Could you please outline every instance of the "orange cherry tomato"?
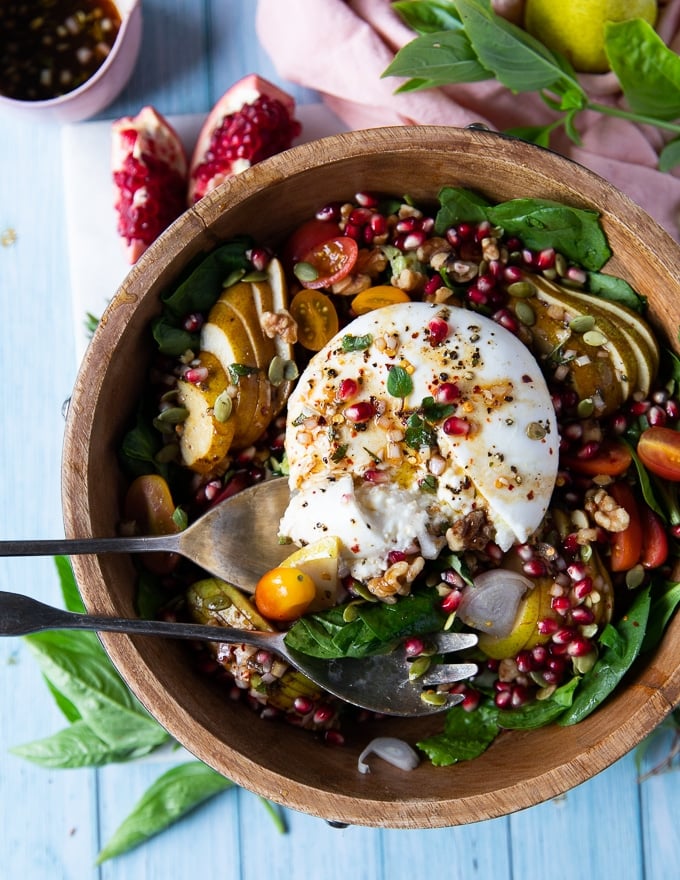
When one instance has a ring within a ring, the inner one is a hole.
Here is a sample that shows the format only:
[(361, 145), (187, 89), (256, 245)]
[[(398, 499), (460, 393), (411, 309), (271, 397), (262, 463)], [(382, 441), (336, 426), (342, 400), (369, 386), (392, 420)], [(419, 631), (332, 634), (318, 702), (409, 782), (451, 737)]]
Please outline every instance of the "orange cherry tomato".
[(643, 544), (643, 536), (639, 513), (639, 509), (631, 488), (625, 483), (620, 481), (611, 484), (607, 489), (608, 493), (612, 496), (619, 506), (623, 507), (629, 514), (630, 520), (628, 527), (621, 532), (613, 533), (611, 539), (611, 551), (609, 567), (614, 572), (628, 571), (640, 562)]
[(316, 274), (315, 278), (305, 280), (296, 272), (298, 279), (303, 286), (310, 289), (317, 289), (323, 287), (329, 287), (346, 277), (353, 269), (357, 261), (359, 248), (357, 243), (353, 238), (345, 236), (338, 236), (316, 245), (304, 256), (301, 262), (312, 267)]
[(646, 569), (653, 569), (665, 564), (669, 551), (668, 538), (665, 526), (659, 515), (645, 504), (640, 506), (640, 515), (642, 530), (642, 548), (640, 562)]
[(569, 469), (581, 474), (594, 476), (599, 474), (611, 476), (618, 476), (626, 472), (632, 461), (632, 455), (628, 447), (621, 441), (611, 439), (603, 442), (596, 455), (588, 458), (580, 458), (576, 456), (562, 456), (562, 464)]
[(652, 426), (643, 431), (638, 442), (637, 453), (644, 466), (655, 475), (671, 481), (680, 481), (680, 432), (669, 428), (658, 426)]
[(339, 331), (339, 321), (336, 309), (330, 298), (320, 291), (303, 289), (294, 296), (289, 308), (291, 314), (297, 323), (298, 331), (298, 340), (302, 346), (312, 351), (319, 351)]
[(367, 289), (358, 294), (352, 301), (351, 307), (353, 312), (357, 315), (362, 315), (379, 308), (390, 305), (409, 302), (410, 298), (407, 293), (400, 289), (389, 285), (378, 285)]
[(300, 262), (313, 248), (334, 237), (340, 237), (342, 233), (337, 223), (313, 218), (303, 223), (293, 232), (284, 245), (281, 254), (281, 260), (287, 272), (292, 272), (295, 263)]
[(316, 588), (313, 579), (299, 568), (280, 566), (269, 571), (258, 581), (254, 595), (255, 603), (259, 612), (268, 619), (278, 621), (290, 621), (298, 618), (306, 611), (316, 595)]
[[(138, 476), (130, 486), (126, 495), (123, 508), (123, 518), (134, 525), (135, 533), (141, 535), (159, 535), (177, 533), (180, 529), (173, 517), (176, 508), (168, 485), (165, 479), (157, 474)], [(142, 562), (147, 569), (159, 575), (167, 574), (175, 568), (179, 561), (179, 555), (172, 553), (161, 552), (142, 555)]]

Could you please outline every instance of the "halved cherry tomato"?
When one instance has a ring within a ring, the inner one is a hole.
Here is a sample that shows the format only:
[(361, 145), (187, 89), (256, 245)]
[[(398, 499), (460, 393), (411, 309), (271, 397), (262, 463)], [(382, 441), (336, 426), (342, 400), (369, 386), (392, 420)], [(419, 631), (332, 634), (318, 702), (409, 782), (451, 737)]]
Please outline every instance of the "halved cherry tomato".
[[(135, 533), (141, 535), (157, 535), (177, 533), (180, 529), (173, 517), (176, 508), (168, 484), (162, 476), (154, 474), (138, 476), (130, 485), (125, 498), (123, 512), (124, 519), (134, 524)], [(175, 568), (179, 561), (179, 556), (174, 553), (159, 552), (142, 555), (142, 562), (147, 569), (157, 574), (167, 574)]]
[(329, 297), (320, 291), (303, 289), (295, 295), (290, 305), (289, 309), (298, 326), (298, 341), (307, 349), (313, 351), (319, 351), (339, 330), (338, 314), (333, 303)]
[(671, 481), (680, 481), (680, 432), (669, 428), (658, 426), (652, 426), (643, 431), (638, 441), (637, 454), (646, 468), (656, 475)]
[(307, 252), (301, 262), (310, 266), (316, 271), (316, 278), (305, 280), (296, 272), (298, 279), (303, 286), (310, 289), (317, 289), (323, 287), (329, 287), (347, 276), (355, 266), (359, 250), (357, 242), (352, 238), (345, 236), (340, 236), (328, 240), (317, 245)]
[(316, 588), (313, 579), (299, 568), (279, 566), (266, 573), (258, 582), (255, 589), (254, 598), (258, 611), (266, 618), (278, 621), (288, 621), (296, 619), (304, 613), (316, 596)]
[(284, 245), (281, 252), (281, 260), (287, 272), (292, 272), (295, 263), (300, 262), (313, 248), (332, 238), (341, 236), (342, 233), (337, 223), (314, 218), (305, 222), (294, 231)]
[(580, 458), (576, 456), (562, 456), (561, 463), (569, 469), (583, 475), (599, 475), (618, 476), (626, 472), (632, 461), (632, 456), (630, 450), (623, 442), (614, 439), (604, 440), (595, 456), (587, 458)]
[(623, 507), (629, 514), (630, 520), (628, 527), (620, 532), (613, 533), (611, 539), (611, 552), (609, 566), (612, 572), (620, 572), (627, 571), (637, 565), (641, 558), (643, 541), (642, 529), (639, 516), (639, 509), (631, 488), (625, 483), (620, 481), (613, 483), (607, 487), (607, 492), (612, 496), (619, 506)]
[(664, 564), (668, 556), (669, 549), (667, 532), (663, 522), (656, 512), (645, 504), (641, 504), (640, 509), (640, 515), (642, 530), (642, 548), (640, 562), (646, 569), (654, 569)]
[(357, 315), (362, 315), (379, 308), (393, 304), (409, 302), (410, 298), (406, 292), (398, 288), (388, 285), (379, 285), (369, 288), (358, 294), (352, 301), (351, 307), (353, 312)]

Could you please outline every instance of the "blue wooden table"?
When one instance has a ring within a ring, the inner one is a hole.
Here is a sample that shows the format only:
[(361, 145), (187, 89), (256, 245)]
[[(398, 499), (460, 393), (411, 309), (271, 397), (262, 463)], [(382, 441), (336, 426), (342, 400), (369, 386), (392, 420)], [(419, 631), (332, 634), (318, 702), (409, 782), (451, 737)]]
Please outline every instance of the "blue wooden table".
[[(641, 781), (633, 754), (562, 798), (507, 817), (453, 829), (400, 831), (357, 828), (336, 829), (315, 818), (287, 811), (288, 834), (278, 834), (256, 797), (244, 790), (228, 790), (173, 828), (128, 855), (95, 868), (96, 854), (150, 783), (175, 762), (173, 756), (93, 770), (46, 771), (7, 753), (10, 746), (48, 735), (64, 725), (25, 643), (16, 638), (0, 641), (0, 875), (7, 880), (82, 880), (86, 878), (146, 878), (218, 877), (222, 880), (304, 877), (407, 880), (415, 876), (505, 880), (544, 875), (556, 880), (580, 877), (662, 880), (678, 876), (680, 777), (674, 772)], [(62, 405), (73, 385), (76, 363), (65, 230), (61, 142), (58, 130), (0, 119), (0, 369), (2, 421), (0, 432), (0, 536), (7, 538), (60, 536), (63, 532), (60, 502), (60, 460), (63, 429)], [(164, 114), (204, 113), (232, 82), (253, 70), (278, 81), (254, 34), (254, 0), (144, 0), (145, 32), (141, 59), (127, 91), (104, 115), (110, 119), (152, 103)], [(60, 602), (57, 578), (50, 558), (0, 560), (0, 589), (22, 591), (51, 602)], [(315, 97), (282, 82), (303, 104)]]

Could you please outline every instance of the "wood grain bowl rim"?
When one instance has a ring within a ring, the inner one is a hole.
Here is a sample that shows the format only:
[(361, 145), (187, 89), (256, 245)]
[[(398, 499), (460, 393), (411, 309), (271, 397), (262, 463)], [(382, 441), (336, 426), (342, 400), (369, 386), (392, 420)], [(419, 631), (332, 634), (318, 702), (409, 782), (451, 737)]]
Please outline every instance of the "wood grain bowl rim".
[[(491, 195), (508, 188), (517, 196), (525, 190), (571, 204), (598, 209), (615, 254), (607, 270), (624, 276), (654, 304), (658, 301), (668, 327), (680, 325), (680, 296), (666, 296), (679, 288), (673, 271), (680, 263), (680, 248), (641, 208), (594, 173), (552, 152), (486, 130), (425, 126), (387, 128), (341, 134), (291, 149), (229, 180), (182, 216), (142, 257), (115, 294), (87, 351), (75, 384), (66, 425), (63, 460), (63, 509), (67, 536), (115, 533), (122, 482), (116, 469), (103, 466), (114, 459), (121, 428), (132, 406), (119, 407), (116, 391), (131, 382), (129, 351), (142, 346), (142, 335), (158, 306), (158, 294), (183, 269), (228, 236), (243, 230), (244, 214), (259, 235), (272, 220), (263, 215), (263, 205), (282, 199), (302, 212), (310, 182), (332, 172), (339, 178), (330, 199), (377, 187), (368, 184), (394, 166), (412, 175), (414, 166), (425, 174), (447, 168), (446, 182), (472, 186), (465, 175), (483, 176)], [(680, 698), (680, 621), (674, 620), (655, 654), (630, 677), (629, 683), (593, 715), (574, 727), (503, 733), (480, 759), (447, 768), (434, 768), (425, 762), (413, 773), (403, 773), (378, 760), (367, 777), (357, 773), (356, 759), (368, 735), (408, 735), (419, 722), (392, 720), (363, 728), (364, 738), (337, 749), (317, 744), (308, 732), (258, 720), (248, 709), (217, 698), (209, 684), (182, 666), (185, 656), (180, 646), (119, 636), (102, 637), (106, 650), (134, 693), (167, 730), (197, 757), (246, 788), (292, 808), (333, 821), (372, 826), (403, 828), (452, 826), (501, 816), (555, 797), (597, 774), (633, 748), (663, 720)], [(74, 557), (74, 570), (88, 610), (104, 613), (134, 614), (131, 560), (111, 557)], [(441, 729), (442, 719), (424, 721), (425, 733)], [(289, 226), (319, 206), (316, 194), (313, 202)], [(433, 197), (441, 184), (423, 187)]]

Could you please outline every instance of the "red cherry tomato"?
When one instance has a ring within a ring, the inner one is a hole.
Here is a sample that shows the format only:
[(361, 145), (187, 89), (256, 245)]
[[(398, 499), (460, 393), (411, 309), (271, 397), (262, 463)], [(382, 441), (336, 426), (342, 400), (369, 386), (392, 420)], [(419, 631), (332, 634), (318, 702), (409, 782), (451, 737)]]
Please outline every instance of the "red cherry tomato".
[(298, 339), (301, 345), (312, 351), (318, 351), (325, 346), (339, 330), (339, 321), (337, 312), (330, 298), (320, 291), (303, 289), (295, 295), (290, 305), (289, 309), (298, 326)]
[(652, 426), (643, 431), (638, 442), (637, 453), (644, 466), (655, 475), (671, 481), (680, 481), (680, 432), (669, 428), (658, 426)]
[(562, 464), (576, 473), (595, 476), (600, 474), (612, 476), (624, 474), (632, 462), (632, 456), (628, 447), (619, 440), (607, 440), (602, 443), (596, 455), (586, 458), (580, 458), (576, 456), (562, 456)]
[(623, 507), (629, 514), (630, 520), (628, 527), (621, 532), (613, 533), (611, 539), (611, 551), (609, 567), (614, 572), (620, 572), (627, 571), (637, 565), (641, 558), (643, 538), (638, 506), (631, 488), (625, 482), (615, 482), (607, 488), (608, 493), (612, 496), (619, 506)]
[(265, 617), (271, 620), (282, 621), (289, 621), (300, 617), (307, 609), (316, 595), (316, 588), (313, 579), (299, 568), (279, 566), (266, 573), (257, 583), (254, 595), (255, 603), (259, 612)]
[(642, 548), (640, 562), (646, 569), (654, 569), (664, 564), (668, 556), (669, 549), (667, 532), (663, 522), (656, 512), (645, 504), (641, 504), (640, 509), (640, 515), (642, 530)]
[(312, 267), (316, 273), (316, 277), (309, 279), (305, 279), (296, 271), (296, 275), (304, 287), (314, 289), (329, 287), (347, 276), (355, 266), (359, 250), (357, 242), (352, 238), (345, 236), (340, 236), (321, 243), (312, 248), (303, 258), (301, 263)]
[(282, 263), (287, 272), (292, 272), (294, 264), (299, 262), (315, 247), (332, 238), (341, 236), (342, 232), (336, 222), (316, 219), (312, 219), (305, 222), (294, 231), (283, 247), (281, 254)]

